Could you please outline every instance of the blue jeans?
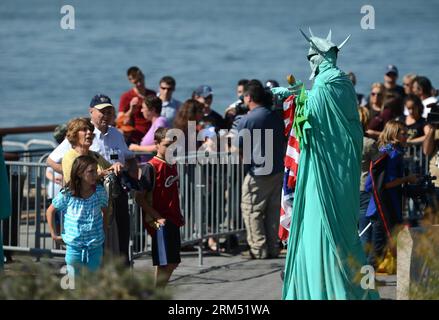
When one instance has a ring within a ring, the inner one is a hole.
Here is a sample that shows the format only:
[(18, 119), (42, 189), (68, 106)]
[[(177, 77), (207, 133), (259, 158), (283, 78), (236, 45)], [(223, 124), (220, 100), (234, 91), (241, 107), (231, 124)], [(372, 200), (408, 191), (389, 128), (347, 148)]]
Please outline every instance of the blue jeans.
[(76, 274), (80, 274), (80, 270), (84, 267), (93, 272), (98, 270), (100, 266), (102, 261), (103, 251), (103, 247), (102, 245), (88, 249), (86, 248), (81, 248), (69, 245), (67, 245), (65, 260), (68, 267), (68, 271), (70, 275), (71, 266)]
[(370, 223), (371, 225), (363, 234), (360, 238), (362, 244), (367, 258), (368, 264), (376, 268), (379, 261), (383, 255), (385, 246), (387, 242), (387, 237), (382, 220), (379, 216), (378, 213), (371, 217), (366, 217), (366, 213), (369, 202), (372, 194), (367, 192), (360, 192), (360, 206), (359, 229), (360, 234), (368, 225)]

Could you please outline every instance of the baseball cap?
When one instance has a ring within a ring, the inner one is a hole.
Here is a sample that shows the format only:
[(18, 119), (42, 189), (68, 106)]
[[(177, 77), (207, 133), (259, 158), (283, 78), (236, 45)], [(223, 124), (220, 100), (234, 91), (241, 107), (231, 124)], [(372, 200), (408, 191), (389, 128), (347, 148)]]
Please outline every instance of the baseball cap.
[(90, 103), (90, 108), (95, 108), (99, 110), (101, 110), (105, 108), (110, 106), (113, 107), (111, 100), (108, 96), (102, 94), (98, 94), (93, 97)]
[(397, 77), (398, 75), (398, 70), (396, 66), (392, 65), (388, 65), (386, 68), (385, 74), (388, 75), (386, 74), (392, 73), (396, 75)]
[(194, 95), (204, 97), (204, 98), (208, 97), (208, 96), (213, 94), (213, 91), (211, 87), (207, 85), (201, 85), (195, 89), (194, 94)]

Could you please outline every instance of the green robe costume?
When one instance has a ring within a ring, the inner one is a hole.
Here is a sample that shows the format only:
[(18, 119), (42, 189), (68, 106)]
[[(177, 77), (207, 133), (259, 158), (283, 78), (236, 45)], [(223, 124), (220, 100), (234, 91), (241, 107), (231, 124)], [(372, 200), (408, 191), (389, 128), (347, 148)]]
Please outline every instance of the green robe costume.
[(375, 299), (380, 298), (375, 290), (363, 289), (360, 284), (361, 277), (365, 275), (360, 273), (361, 267), (367, 264), (365, 255), (359, 238), (358, 231), (360, 170), (363, 135), (356, 104), (356, 95), (352, 84), (348, 77), (336, 67), (337, 47), (331, 46), (312, 73), (316, 75), (314, 84), (308, 95), (304, 109), (307, 122), (303, 127), (299, 164), (286, 261), (282, 299)]
[[(5, 164), (3, 154), (3, 149), (0, 143), (0, 220), (5, 219), (9, 217), (11, 213), (11, 206), (9, 186)], [(0, 227), (0, 271), (3, 270), (4, 257), (3, 252), (3, 244), (2, 231)]]

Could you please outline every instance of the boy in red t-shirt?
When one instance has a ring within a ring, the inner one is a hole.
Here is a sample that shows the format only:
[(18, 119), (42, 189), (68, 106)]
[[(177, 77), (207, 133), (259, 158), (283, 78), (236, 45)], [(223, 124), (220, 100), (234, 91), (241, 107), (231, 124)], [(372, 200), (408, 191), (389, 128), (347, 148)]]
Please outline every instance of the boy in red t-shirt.
[[(136, 201), (146, 213), (153, 217), (160, 226), (156, 231), (147, 226), (152, 238), (152, 252), (153, 264), (156, 268), (155, 277), (156, 286), (165, 286), (173, 272), (181, 261), (180, 255), (181, 247), (180, 231), (179, 228), (184, 225), (184, 218), (181, 213), (179, 202), (179, 180), (176, 165), (169, 164), (165, 159), (167, 149), (174, 141), (166, 139), (167, 128), (158, 128), (155, 133), (154, 137), (157, 148), (157, 155), (149, 161), (147, 166), (142, 172), (140, 180), (144, 191), (136, 193)], [(152, 191), (152, 204), (147, 201), (147, 193)]]

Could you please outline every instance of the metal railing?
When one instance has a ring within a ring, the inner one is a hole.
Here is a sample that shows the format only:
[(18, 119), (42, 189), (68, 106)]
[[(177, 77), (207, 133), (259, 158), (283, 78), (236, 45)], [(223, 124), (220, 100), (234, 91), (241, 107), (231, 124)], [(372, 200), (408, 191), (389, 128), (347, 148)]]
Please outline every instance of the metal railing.
[[(241, 194), (241, 187), (244, 176), (244, 165), (236, 163), (236, 157), (229, 154), (218, 154), (210, 158), (216, 160), (206, 163), (178, 163), (177, 168), (180, 180), (179, 194), (181, 211), (185, 220), (185, 224), (181, 229), (181, 235), (182, 245), (194, 245), (198, 248), (199, 264), (203, 264), (203, 240), (212, 237), (216, 238), (244, 231), (244, 224), (242, 219), (240, 206)], [(131, 194), (129, 199), (131, 218), (131, 244), (132, 256), (135, 258), (144, 254), (149, 251), (148, 240), (141, 213)]]
[(404, 165), (407, 172), (412, 173), (416, 173), (424, 175), (428, 173), (429, 169), (429, 157), (425, 155), (422, 150), (422, 143), (414, 144), (407, 147), (404, 156)]
[[(180, 181), (180, 207), (186, 223), (181, 230), (182, 245), (193, 245), (198, 246), (199, 264), (202, 264), (203, 253), (202, 246), (203, 240), (212, 237), (219, 237), (244, 231), (244, 226), (240, 209), (241, 187), (244, 176), (244, 166), (237, 163), (236, 158), (229, 154), (217, 154), (215, 163), (204, 163), (198, 162), (191, 164), (186, 163), (177, 165)], [(12, 199), (12, 215), (7, 219), (1, 221), (3, 240), (5, 250), (29, 252), (37, 256), (43, 254), (60, 255), (65, 253), (51, 239), (45, 215), (46, 210), (49, 204), (49, 194), (55, 194), (56, 190), (49, 190), (49, 186), (54, 187), (46, 176), (47, 165), (42, 163), (16, 162), (6, 161)], [(149, 252), (150, 248), (141, 212), (134, 200), (134, 195), (131, 191), (129, 198), (129, 213), (131, 218), (130, 247), (131, 257), (136, 258)], [(404, 159), (405, 163), (411, 173), (425, 174), (429, 171), (428, 158), (422, 152), (421, 145), (408, 147)]]
[[(243, 231), (244, 226), (240, 211), (240, 198), (241, 186), (244, 176), (243, 165), (233, 163), (229, 154), (218, 154), (216, 163), (177, 164), (180, 181), (180, 207), (186, 223), (181, 230), (182, 245), (194, 245), (198, 247), (199, 261), (202, 265), (202, 246), (203, 240), (212, 237), (219, 237)], [(62, 255), (66, 252), (60, 249), (51, 238), (45, 214), (50, 203), (49, 194), (57, 192), (48, 189), (50, 185), (54, 187), (46, 176), (47, 165), (40, 163), (18, 162), (6, 161), (12, 200), (12, 215), (7, 219), (1, 221), (4, 249), (8, 251), (15, 251), (28, 252), (36, 256), (47, 255)], [(130, 235), (130, 250), (132, 258), (136, 258), (147, 253), (150, 249), (141, 211), (134, 200), (134, 191), (129, 193)]]

